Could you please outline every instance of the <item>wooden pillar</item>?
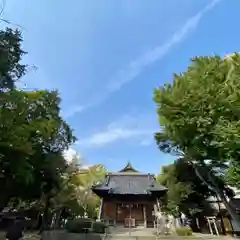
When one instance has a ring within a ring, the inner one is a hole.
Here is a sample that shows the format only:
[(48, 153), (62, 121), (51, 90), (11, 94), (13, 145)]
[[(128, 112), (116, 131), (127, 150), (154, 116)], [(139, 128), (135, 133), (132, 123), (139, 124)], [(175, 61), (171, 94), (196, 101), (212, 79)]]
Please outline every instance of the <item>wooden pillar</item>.
[(144, 227), (147, 228), (147, 221), (146, 210), (146, 206), (144, 203), (143, 208), (143, 213), (144, 223)]
[(114, 220), (114, 224), (115, 226), (118, 218), (118, 205), (116, 201), (115, 204), (115, 213), (114, 217), (115, 215)]

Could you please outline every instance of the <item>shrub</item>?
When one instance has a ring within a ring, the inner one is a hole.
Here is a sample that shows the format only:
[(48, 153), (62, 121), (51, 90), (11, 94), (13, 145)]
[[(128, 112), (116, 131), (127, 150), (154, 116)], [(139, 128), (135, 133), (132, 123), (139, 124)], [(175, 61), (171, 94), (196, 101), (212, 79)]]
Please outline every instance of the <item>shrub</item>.
[(100, 222), (94, 222), (92, 226), (92, 230), (94, 233), (98, 233), (102, 234), (105, 233), (105, 230), (107, 227), (104, 223)]
[(75, 233), (82, 233), (84, 228), (91, 229), (92, 225), (92, 220), (90, 219), (81, 218), (79, 219), (69, 220), (66, 225), (66, 228), (68, 232)]
[(178, 236), (191, 236), (192, 234), (192, 229), (187, 227), (183, 227), (179, 228), (176, 228), (176, 232)]

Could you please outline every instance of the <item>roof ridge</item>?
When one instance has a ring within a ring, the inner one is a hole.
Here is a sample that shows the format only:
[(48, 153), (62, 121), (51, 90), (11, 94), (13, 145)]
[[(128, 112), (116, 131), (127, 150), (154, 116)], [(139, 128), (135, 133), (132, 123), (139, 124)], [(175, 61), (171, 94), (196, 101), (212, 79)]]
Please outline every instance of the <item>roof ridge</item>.
[(112, 175), (116, 175), (127, 176), (155, 176), (155, 174), (147, 173), (142, 173), (128, 172), (129, 173), (123, 172), (112, 172), (114, 173), (110, 173), (106, 174), (110, 176)]
[(139, 171), (134, 168), (133, 167), (131, 163), (129, 162), (131, 161), (128, 161), (126, 166), (118, 172), (133, 172), (138, 173)]

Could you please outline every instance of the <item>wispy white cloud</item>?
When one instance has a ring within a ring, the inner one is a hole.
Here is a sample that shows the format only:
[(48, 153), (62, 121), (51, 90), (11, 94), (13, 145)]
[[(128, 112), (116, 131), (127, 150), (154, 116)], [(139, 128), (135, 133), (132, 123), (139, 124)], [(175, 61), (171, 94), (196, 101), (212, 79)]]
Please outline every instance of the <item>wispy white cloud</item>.
[(124, 116), (124, 117), (115, 122), (112, 123), (107, 126), (104, 130), (94, 133), (91, 135), (78, 141), (77, 144), (83, 147), (102, 147), (115, 142), (132, 138), (139, 138), (141, 139), (150, 138), (156, 130), (155, 124), (151, 124), (151, 121), (147, 121), (147, 117), (145, 117), (145, 122), (143, 117), (138, 117)]
[(140, 146), (147, 146), (145, 147), (152, 145), (154, 142), (153, 136), (150, 138), (151, 137), (143, 139), (140, 143)]
[(75, 115), (76, 114), (81, 112), (85, 110), (86, 107), (82, 105), (77, 105), (75, 106), (71, 106), (67, 109), (65, 111), (65, 108), (62, 112), (63, 117), (65, 118), (69, 118)]
[(115, 142), (119, 140), (122, 140), (138, 136), (150, 135), (148, 134), (152, 133), (148, 130), (137, 130), (133, 129), (115, 128), (108, 128), (104, 131), (100, 132), (98, 132), (87, 138), (80, 141), (79, 140), (79, 144), (85, 146), (89, 146), (102, 147), (108, 144)]
[(221, 0), (213, 0), (195, 15), (188, 19), (182, 27), (178, 30), (170, 37), (168, 41), (161, 45), (156, 46), (151, 50), (140, 56), (128, 64), (125, 69), (119, 70), (116, 75), (112, 79), (107, 86), (107, 91), (101, 95), (101, 97), (97, 99), (94, 99), (91, 103), (86, 106), (80, 107), (80, 111), (77, 107), (70, 107), (69, 113), (65, 115), (68, 117), (71, 117), (78, 113), (90, 108), (98, 105), (102, 103), (108, 99), (113, 93), (121, 89), (123, 86), (132, 81), (138, 76), (139, 76), (144, 69), (159, 60), (160, 60), (169, 53), (172, 49), (176, 45), (182, 42), (187, 36), (191, 31), (195, 30), (200, 22), (204, 15), (215, 7)]
[(165, 56), (175, 45), (183, 41), (188, 34), (197, 27), (200, 21), (205, 14), (209, 11), (213, 9), (220, 0), (213, 0), (205, 7), (195, 15), (187, 20), (185, 24), (177, 31), (173, 34), (167, 42), (161, 45), (157, 46), (148, 52), (136, 59), (130, 62), (126, 68), (119, 71), (114, 79), (112, 80), (108, 86), (108, 91), (113, 92), (118, 91), (122, 86), (133, 80), (148, 66), (159, 60)]

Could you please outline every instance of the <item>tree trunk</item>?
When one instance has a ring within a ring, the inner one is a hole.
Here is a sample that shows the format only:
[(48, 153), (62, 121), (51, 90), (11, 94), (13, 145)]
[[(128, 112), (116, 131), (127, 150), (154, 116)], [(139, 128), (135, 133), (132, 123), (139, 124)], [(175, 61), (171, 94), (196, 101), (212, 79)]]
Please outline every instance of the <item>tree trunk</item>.
[(193, 166), (197, 176), (213, 191), (215, 192), (215, 193), (221, 200), (225, 206), (232, 219), (232, 223), (233, 227), (235, 233), (238, 234), (240, 233), (240, 216), (237, 215), (239, 214), (236, 214), (236, 211), (233, 206), (231, 206), (223, 192), (219, 188), (216, 183), (211, 174), (208, 174), (209, 179), (211, 183), (211, 187), (207, 182), (202, 176), (198, 170), (197, 166), (193, 163), (192, 164)]
[(33, 229), (39, 229), (39, 225), (41, 228), (41, 225), (39, 224), (41, 220), (40, 221), (41, 216), (41, 212), (39, 211), (38, 211), (35, 221), (35, 223), (33, 225)]
[(47, 195), (45, 198), (44, 208), (42, 221), (41, 232), (47, 229), (48, 227), (48, 215), (50, 203), (50, 196)]
[(61, 206), (60, 210), (59, 208), (56, 214), (56, 217), (54, 227), (54, 229), (59, 229), (60, 227), (61, 216), (63, 211), (63, 209)]
[(56, 221), (56, 213), (53, 213), (52, 220), (51, 219), (51, 224), (50, 228), (53, 229), (54, 229), (54, 228)]

